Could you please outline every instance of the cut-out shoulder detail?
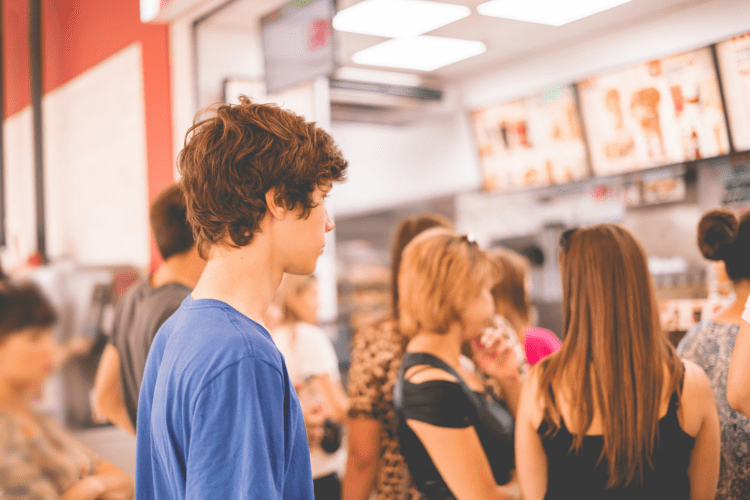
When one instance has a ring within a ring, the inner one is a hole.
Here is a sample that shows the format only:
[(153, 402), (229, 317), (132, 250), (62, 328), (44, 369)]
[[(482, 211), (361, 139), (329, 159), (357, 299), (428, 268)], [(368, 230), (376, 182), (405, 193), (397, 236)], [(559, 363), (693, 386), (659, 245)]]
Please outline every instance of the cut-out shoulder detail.
[(415, 365), (407, 370), (403, 379), (413, 384), (419, 384), (424, 382), (440, 380), (457, 383), (458, 381), (455, 376), (439, 368), (428, 365)]

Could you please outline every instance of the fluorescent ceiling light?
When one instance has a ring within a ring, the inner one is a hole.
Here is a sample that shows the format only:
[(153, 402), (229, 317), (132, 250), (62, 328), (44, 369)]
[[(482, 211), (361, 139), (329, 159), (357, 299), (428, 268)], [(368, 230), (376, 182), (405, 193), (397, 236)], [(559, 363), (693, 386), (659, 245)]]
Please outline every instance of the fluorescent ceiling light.
[(483, 15), (550, 25), (555, 26), (560, 26), (626, 3), (632, 0), (492, 0), (477, 6), (478, 13)]
[(395, 39), (386, 41), (353, 54), (352, 59), (357, 64), (427, 71), (431, 71), (450, 64), (484, 53), (487, 49), (485, 44), (481, 42), (423, 35), (411, 38)]
[(464, 6), (423, 0), (365, 0), (337, 13), (333, 20), (334, 30), (394, 38), (412, 37), (423, 34), (463, 18), (467, 17), (471, 14), (471, 10), (468, 6)]

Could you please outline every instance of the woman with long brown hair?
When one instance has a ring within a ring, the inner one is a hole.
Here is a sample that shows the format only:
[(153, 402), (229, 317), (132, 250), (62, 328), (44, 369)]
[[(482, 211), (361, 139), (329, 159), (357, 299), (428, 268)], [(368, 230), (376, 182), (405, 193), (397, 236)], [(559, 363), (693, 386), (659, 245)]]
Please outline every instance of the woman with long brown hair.
[(617, 225), (603, 224), (564, 233), (560, 260), (563, 286), (564, 332), (562, 349), (536, 364), (525, 384), (516, 425), (516, 452), (518, 476), (525, 500), (566, 498), (628, 499), (633, 498), (714, 499), (719, 469), (719, 431), (716, 407), (708, 378), (696, 364), (681, 361), (662, 331), (644, 250), (630, 232)]

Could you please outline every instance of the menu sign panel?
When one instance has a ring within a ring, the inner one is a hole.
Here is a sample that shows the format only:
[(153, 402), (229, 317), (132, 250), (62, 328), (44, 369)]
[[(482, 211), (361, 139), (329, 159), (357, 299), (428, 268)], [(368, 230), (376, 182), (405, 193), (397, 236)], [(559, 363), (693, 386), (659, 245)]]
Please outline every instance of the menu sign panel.
[(750, 150), (750, 33), (748, 33), (717, 44), (717, 53), (726, 101), (728, 105), (727, 110), (734, 148), (739, 151), (745, 151)]
[(579, 180), (588, 175), (585, 147), (573, 87), (554, 87), (536, 97), (476, 110), (471, 113), (473, 129), (477, 140), (485, 190), (504, 191), (535, 186), (542, 186)]
[(631, 68), (591, 78), (578, 85), (593, 169), (596, 175), (608, 175), (725, 154), (729, 152), (729, 144), (718, 81), (710, 47), (649, 62)]

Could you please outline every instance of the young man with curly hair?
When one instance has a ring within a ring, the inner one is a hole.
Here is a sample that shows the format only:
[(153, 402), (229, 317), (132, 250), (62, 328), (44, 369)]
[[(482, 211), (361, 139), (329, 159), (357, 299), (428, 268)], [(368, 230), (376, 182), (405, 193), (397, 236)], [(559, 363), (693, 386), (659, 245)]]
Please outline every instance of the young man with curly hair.
[(207, 265), (196, 287), (156, 335), (146, 365), (138, 407), (136, 494), (138, 499), (245, 499), (249, 498), (313, 500), (313, 486), (308, 446), (302, 412), (282, 357), (263, 324), (263, 317), (284, 274), (312, 274), (325, 244), (325, 233), (334, 228), (323, 201), (333, 182), (343, 180), (347, 163), (328, 134), (303, 118), (273, 105), (258, 105), (242, 97), (240, 105), (220, 105), (211, 117), (195, 124), (178, 159), (187, 206), (187, 216)]

